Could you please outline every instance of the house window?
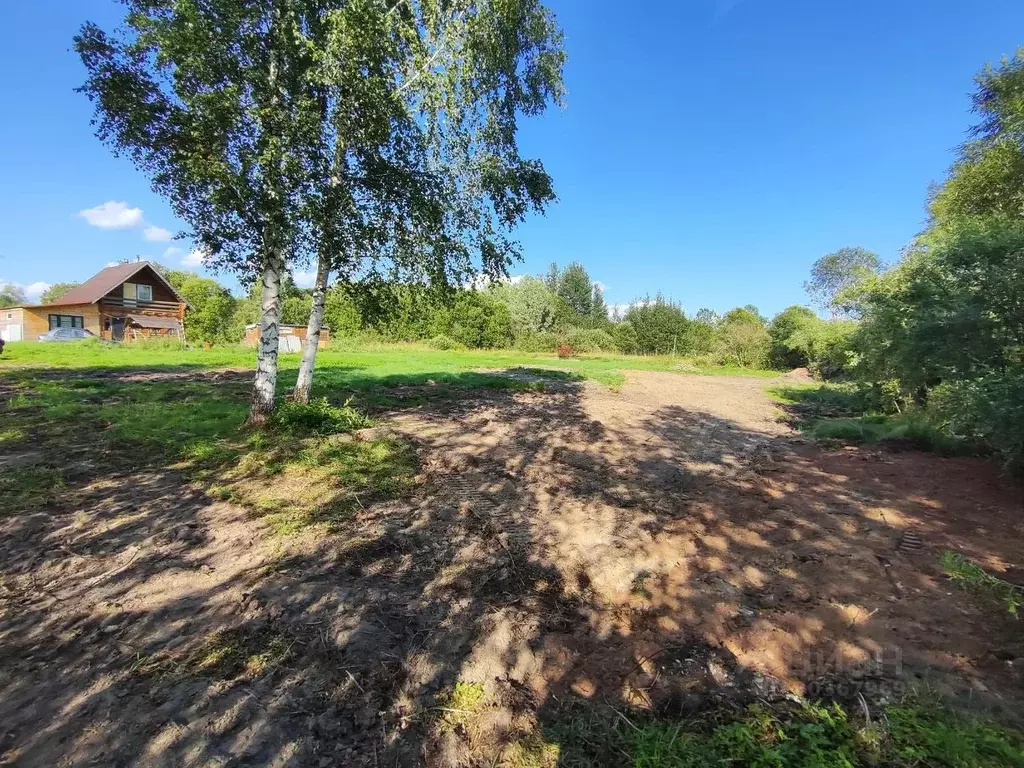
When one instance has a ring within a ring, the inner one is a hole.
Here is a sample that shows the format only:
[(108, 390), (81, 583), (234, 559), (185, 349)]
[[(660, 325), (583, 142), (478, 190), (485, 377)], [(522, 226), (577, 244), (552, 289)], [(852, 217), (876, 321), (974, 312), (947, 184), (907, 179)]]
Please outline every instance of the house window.
[(52, 330), (59, 328), (84, 328), (84, 318), (81, 316), (63, 315), (49, 314), (49, 329)]
[(152, 287), (153, 286), (140, 284), (136, 286), (137, 288), (137, 300), (144, 302), (150, 302), (153, 300)]

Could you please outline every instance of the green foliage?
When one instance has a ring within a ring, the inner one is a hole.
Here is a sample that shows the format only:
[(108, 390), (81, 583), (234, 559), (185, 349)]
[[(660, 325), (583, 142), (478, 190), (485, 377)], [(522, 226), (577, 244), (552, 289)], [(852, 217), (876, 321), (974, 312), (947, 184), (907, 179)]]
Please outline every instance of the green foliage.
[(11, 283), (0, 284), (0, 307), (20, 306), (27, 303), (23, 289), (19, 286)]
[(615, 324), (612, 328), (611, 334), (619, 351), (624, 354), (635, 354), (639, 353), (639, 338), (635, 328), (631, 323), (624, 321)]
[(474, 719), (487, 706), (487, 697), (483, 685), (459, 680), (452, 689), (444, 692), (438, 697), (439, 727), (442, 732), (448, 732), (458, 729), (465, 730), (472, 727)]
[(445, 351), (450, 350), (458, 350), (467, 349), (466, 345), (453, 339), (449, 336), (443, 334), (439, 334), (428, 341), (428, 345), (433, 349)]
[(689, 353), (695, 356), (707, 356), (711, 354), (715, 347), (721, 320), (708, 310), (702, 310), (704, 314), (699, 311), (697, 316), (689, 326)]
[(1001, 455), (1007, 467), (1016, 470), (1024, 469), (1024, 364), (1018, 364), (1001, 371), (995, 371), (974, 379), (945, 382), (930, 393), (929, 407), (943, 423), (950, 434), (967, 442), (989, 446)]
[(790, 344), (790, 337), (818, 319), (816, 314), (809, 308), (798, 305), (793, 305), (783, 310), (772, 319), (769, 328), (771, 343), (769, 359), (772, 366), (783, 370), (809, 366), (811, 359), (808, 349)]
[(557, 293), (567, 304), (574, 315), (580, 318), (586, 318), (591, 317), (593, 297), (593, 282), (583, 265), (578, 262), (572, 262), (563, 270), (558, 273), (558, 282)]
[(734, 309), (726, 314), (717, 330), (713, 352), (716, 362), (723, 365), (734, 365), (744, 368), (761, 368), (768, 364), (771, 341), (770, 335), (760, 314), (748, 307)]
[(579, 705), (546, 730), (547, 746), (557, 750), (558, 764), (570, 767), (631, 765), (640, 768), (699, 768), (722, 765), (768, 768), (847, 768), (882, 765), (894, 768), (1020, 768), (1024, 763), (1024, 739), (1019, 731), (1003, 728), (993, 722), (954, 713), (937, 702), (909, 699), (883, 709), (876, 724), (862, 723), (836, 703), (828, 706), (809, 702), (771, 707), (757, 703), (741, 713), (709, 713), (699, 720), (679, 722), (632, 713), (627, 722), (622, 714), (603, 713), (591, 706)]
[(238, 303), (231, 294), (214, 280), (189, 273), (174, 286), (190, 307), (186, 312), (185, 321), (186, 338), (191, 343), (238, 343), (241, 339), (241, 335), (235, 335), (237, 329), (234, 324), (234, 318)]
[(40, 304), (48, 304), (58, 300), (64, 296), (72, 289), (80, 284), (76, 282), (58, 282), (47, 288), (41, 295), (39, 301)]
[(857, 310), (856, 302), (849, 297), (849, 292), (866, 279), (878, 274), (882, 271), (883, 265), (879, 255), (860, 247), (847, 247), (821, 257), (812, 265), (810, 280), (805, 283), (805, 289), (817, 305), (836, 314), (855, 314)]
[(532, 353), (546, 353), (555, 352), (559, 344), (559, 338), (556, 334), (547, 332), (531, 333), (520, 336), (515, 341), (515, 348), (520, 351)]
[(679, 304), (665, 298), (659, 294), (653, 299), (648, 298), (632, 305), (626, 313), (624, 321), (634, 329), (636, 336), (636, 352), (642, 354), (667, 354), (672, 353), (684, 355), (690, 353), (690, 323)]
[(964, 588), (996, 597), (1004, 606), (1007, 612), (1016, 617), (1019, 609), (1024, 603), (1024, 587), (1004, 581), (987, 572), (979, 565), (952, 551), (945, 551), (940, 562), (950, 579)]
[(310, 296), (297, 295), (285, 297), (282, 306), (280, 322), (285, 325), (306, 326), (308, 321), (311, 307), (311, 300)]
[(505, 282), (492, 285), (490, 291), (496, 300), (506, 306), (508, 310), (514, 336), (518, 338), (525, 335), (545, 332), (553, 329), (558, 305), (557, 296), (542, 279), (526, 275), (515, 283)]
[(1013, 57), (1004, 57), (997, 68), (986, 66), (975, 78), (977, 88), (972, 95), (973, 109), (982, 119), (972, 132), (974, 138), (963, 145), (945, 183), (932, 194), (929, 205), (933, 226), (941, 229), (955, 224), (958, 220), (975, 217), (994, 217), (1021, 221), (1024, 217), (1024, 49), (1020, 49)]
[(448, 310), (446, 319), (443, 311), (439, 312), (434, 324), (434, 328), (443, 328), (447, 318), (447, 329), (453, 338), (468, 347), (475, 348), (492, 348), (509, 346), (513, 339), (513, 329), (511, 317), (507, 306), (496, 301), (485, 293), (474, 291), (460, 291), (453, 305)]
[(798, 355), (807, 361), (806, 365), (816, 374), (825, 379), (832, 379), (842, 377), (852, 369), (856, 356), (852, 349), (853, 339), (857, 326), (855, 322), (841, 319), (827, 320), (815, 316), (798, 325), (781, 345), (791, 353)]
[(616, 340), (607, 332), (599, 329), (576, 329), (565, 334), (563, 341), (578, 352), (586, 353), (601, 352), (612, 352), (617, 350)]
[(904, 702), (885, 711), (889, 739), (884, 745), (887, 764), (902, 768), (1020, 768), (1024, 765), (1024, 739), (1019, 731), (1004, 728), (992, 722), (952, 712), (937, 702)]
[(920, 412), (912, 412), (894, 416), (877, 415), (852, 418), (827, 419), (816, 422), (807, 433), (815, 439), (857, 443), (877, 444), (886, 442), (907, 443), (919, 449), (946, 455), (956, 455), (970, 452), (970, 447), (946, 434), (927, 414)]
[(595, 283), (593, 290), (593, 294), (591, 304), (591, 321), (594, 327), (604, 327), (609, 325), (608, 308), (604, 299), (602, 289)]
[(272, 422), (278, 429), (293, 435), (311, 435), (322, 436), (344, 432), (348, 432), (370, 426), (371, 421), (350, 405), (350, 400), (339, 407), (332, 406), (326, 398), (316, 398), (307, 403), (299, 403), (285, 399), (276, 410)]
[(763, 326), (767, 324), (767, 320), (754, 305), (746, 305), (744, 306), (735, 308), (726, 313), (724, 317), (720, 321), (719, 325), (728, 324), (740, 324), (742, 323)]
[(907, 392), (944, 381), (970, 379), (1002, 370), (1019, 359), (1024, 345), (1024, 315), (1019, 308), (1019, 287), (1024, 279), (1024, 222), (1018, 224), (996, 219), (973, 219), (942, 232), (935, 232), (929, 242), (920, 242), (895, 270), (869, 282), (863, 291), (864, 315), (854, 345), (861, 358), (862, 374), (873, 379), (899, 379)]
[(361, 332), (365, 326), (357, 304), (352, 298), (345, 286), (337, 285), (328, 290), (325, 301), (324, 323), (330, 330), (333, 337), (353, 336)]

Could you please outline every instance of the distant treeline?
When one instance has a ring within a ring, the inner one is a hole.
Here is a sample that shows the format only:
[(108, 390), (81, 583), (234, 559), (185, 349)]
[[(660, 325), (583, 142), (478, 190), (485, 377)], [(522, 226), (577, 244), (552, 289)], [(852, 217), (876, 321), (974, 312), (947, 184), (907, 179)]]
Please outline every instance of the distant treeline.
[[(791, 367), (814, 364), (819, 346), (824, 350), (832, 323), (820, 319), (806, 307), (791, 307), (769, 322), (754, 306), (739, 307), (722, 316), (705, 308), (689, 317), (678, 303), (659, 295), (638, 300), (622, 312), (610, 312), (601, 291), (582, 264), (573, 263), (563, 268), (553, 264), (545, 275), (520, 277), (479, 287), (441, 289), (415, 284), (334, 285), (328, 290), (324, 319), (333, 336), (382, 341), (421, 341), (443, 349), (470, 348), (513, 348), (534, 352), (552, 352), (564, 344), (581, 353), (670, 354), (743, 367)], [(210, 345), (240, 343), (247, 325), (258, 322), (260, 314), (258, 290), (239, 298), (211, 277), (157, 266), (190, 305), (185, 321), (188, 343)], [(282, 324), (305, 325), (310, 313), (311, 293), (287, 277), (282, 285)], [(54, 301), (76, 284), (64, 283), (53, 286), (46, 300)]]

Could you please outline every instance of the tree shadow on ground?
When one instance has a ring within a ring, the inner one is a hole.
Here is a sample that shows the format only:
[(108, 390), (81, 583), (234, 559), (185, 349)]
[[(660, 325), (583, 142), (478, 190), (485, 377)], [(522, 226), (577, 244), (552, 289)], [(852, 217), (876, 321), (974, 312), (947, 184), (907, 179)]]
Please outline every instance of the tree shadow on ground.
[[(950, 542), (989, 563), (1012, 560), (1021, 540), (1020, 525), (997, 514), (1014, 502), (1013, 489), (988, 490), (978, 462), (910, 465), (840, 452), (826, 456), (706, 413), (665, 405), (616, 430), (589, 416), (584, 385), (564, 379), (542, 391), (466, 390), (443, 407), (396, 411), (388, 423), (416, 447), (420, 480), (410, 496), (356, 506), (331, 534), (316, 528), (289, 538), (269, 537), (248, 511), (189, 487), (165, 464), (127, 475), (102, 462), (39, 509), (11, 510), (1, 519), (0, 719), (5, 722), (4, 756), (22, 766), (99, 762), (108, 765), (514, 765), (534, 753), (540, 728), (565, 718), (569, 701), (587, 701), (678, 716), (714, 706), (776, 697), (855, 670), (898, 683), (899, 670), (871, 667), (873, 659), (915, 668), (951, 667), (995, 685), (984, 655), (993, 649), (1024, 656), (1018, 635), (971, 601), (948, 597), (929, 556)], [(485, 698), (463, 718), (446, 695), (459, 680), (484, 686)], [(899, 535), (908, 528), (923, 532), (929, 550), (908, 556), (895, 550)], [(0, 445), (5, 456), (29, 449), (18, 440)], [(1000, 693), (1020, 694), (1022, 681), (1011, 678)], [(61, 431), (45, 448), (72, 439)]]

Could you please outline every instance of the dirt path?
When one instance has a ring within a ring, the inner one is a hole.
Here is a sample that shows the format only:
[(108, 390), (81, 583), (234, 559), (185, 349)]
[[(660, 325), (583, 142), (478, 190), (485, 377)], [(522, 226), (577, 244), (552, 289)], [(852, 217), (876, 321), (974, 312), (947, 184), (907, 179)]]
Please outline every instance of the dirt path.
[[(937, 567), (942, 549), (953, 548), (1013, 577), (1024, 547), (1020, 492), (984, 462), (872, 450), (820, 451), (795, 439), (763, 392), (764, 380), (633, 372), (619, 394), (589, 383), (555, 382), (543, 393), (479, 393), (436, 409), (396, 412), (385, 422), (417, 445), (423, 470), (413, 498), (366, 507), (336, 536), (269, 537), (243, 510), (187, 487), (171, 472), (108, 479), (74, 492), (55, 509), (0, 518), (0, 720), (4, 725), (0, 762), (22, 765), (501, 765), (508, 747), (553, 716), (568, 694), (680, 715), (718, 701), (805, 691), (826, 695), (892, 695), (915, 676), (1011, 709), (1024, 697), (1024, 643), (1015, 622), (979, 599), (950, 589)], [(484, 684), (490, 704), (469, 730), (440, 727), (436, 696), (460, 680)], [(903, 554), (895, 546), (906, 529), (921, 535), (923, 548)], [(833, 682), (854, 678), (855, 689), (837, 689)]]

